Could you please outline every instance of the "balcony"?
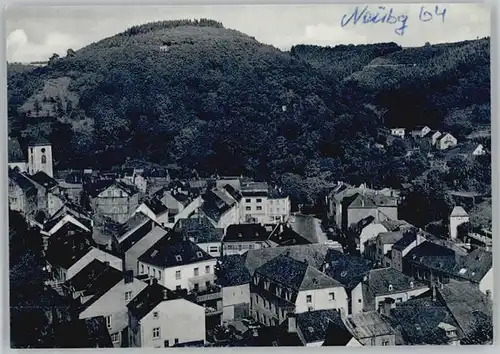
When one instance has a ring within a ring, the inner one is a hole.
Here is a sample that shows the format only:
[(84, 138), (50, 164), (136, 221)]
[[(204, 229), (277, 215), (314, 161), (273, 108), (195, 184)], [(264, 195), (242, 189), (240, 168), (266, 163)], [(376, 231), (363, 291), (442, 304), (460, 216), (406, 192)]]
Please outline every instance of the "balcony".
[(221, 287), (216, 285), (211, 285), (211, 286), (200, 291), (192, 291), (192, 292), (196, 297), (197, 304), (198, 303), (202, 303), (210, 301), (214, 301), (222, 299), (222, 294)]

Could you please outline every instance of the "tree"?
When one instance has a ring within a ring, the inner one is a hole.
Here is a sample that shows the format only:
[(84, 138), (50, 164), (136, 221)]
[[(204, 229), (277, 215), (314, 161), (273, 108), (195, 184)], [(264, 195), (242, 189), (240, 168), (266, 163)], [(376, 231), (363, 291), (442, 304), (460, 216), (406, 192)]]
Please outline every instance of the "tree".
[(38, 99), (35, 99), (33, 105), (33, 107), (37, 117), (39, 116), (42, 109), (42, 106)]

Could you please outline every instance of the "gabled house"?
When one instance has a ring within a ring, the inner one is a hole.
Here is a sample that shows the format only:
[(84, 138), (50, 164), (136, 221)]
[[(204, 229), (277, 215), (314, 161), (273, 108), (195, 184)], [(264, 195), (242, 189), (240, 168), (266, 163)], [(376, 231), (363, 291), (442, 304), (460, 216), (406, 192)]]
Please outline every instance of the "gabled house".
[(132, 273), (128, 271), (123, 274), (122, 279), (107, 290), (108, 286), (103, 284), (103, 290), (99, 292), (99, 296), (96, 296), (85, 304), (85, 308), (79, 313), (79, 319), (86, 319), (102, 315), (105, 319), (106, 327), (110, 335), (114, 347), (128, 347), (128, 311), (127, 304), (143, 290), (147, 287), (146, 283), (133, 277)]
[(381, 222), (385, 220), (398, 220), (398, 200), (396, 197), (392, 197), (381, 194), (377, 194), (369, 196), (361, 192), (342, 199), (342, 217), (341, 226), (343, 230), (347, 230), (350, 225), (354, 224), (367, 217), (372, 215), (375, 219), (375, 222)]
[(46, 210), (49, 216), (53, 215), (57, 211), (63, 206), (64, 202), (64, 198), (61, 194), (60, 188), (58, 182), (53, 178), (48, 175), (43, 171), (39, 171), (33, 175), (27, 177), (34, 183), (37, 188), (38, 192), (38, 209)]
[(18, 140), (17, 138), (11, 138), (9, 135), (8, 140), (8, 168), (13, 170), (17, 168), (17, 172), (27, 172), (27, 162)]
[(69, 280), (76, 274), (94, 260), (98, 260), (104, 263), (108, 263), (112, 267), (122, 272), (122, 265), (123, 261), (119, 258), (98, 248), (85, 245), (80, 249), (67, 248), (59, 247), (47, 255), (48, 260), (49, 270), (53, 275), (56, 283)]
[(212, 257), (191, 241), (180, 239), (178, 235), (169, 233), (158, 241), (152, 246), (138, 259), (139, 275), (146, 274), (154, 278), (158, 279), (158, 283), (170, 289), (183, 289), (197, 292), (209, 289), (215, 285), (215, 269), (216, 259)]
[(458, 227), (463, 224), (469, 222), (469, 216), (465, 210), (462, 206), (455, 206), (452, 211), (450, 215), (449, 222), (449, 231), (450, 237), (453, 241), (457, 238), (458, 234)]
[(38, 191), (34, 183), (23, 174), (16, 171), (9, 171), (8, 176), (9, 183), (8, 185), (9, 207), (10, 210), (17, 211), (26, 216), (35, 211), (38, 207), (37, 197)]
[(410, 251), (421, 243), (426, 240), (420, 232), (404, 232), (403, 237), (394, 244), (391, 249), (391, 262), (390, 266), (400, 272), (403, 272), (403, 259)]
[(198, 215), (190, 218), (179, 219), (174, 227), (174, 230), (182, 235), (182, 237), (189, 240), (213, 257), (217, 258), (221, 256), (221, 241), (225, 230), (215, 228), (208, 218), (202, 215)]
[(166, 235), (167, 235), (168, 231), (164, 229), (159, 226), (155, 226), (155, 227), (141, 238), (134, 243), (124, 252), (125, 264), (125, 269), (132, 272), (132, 274), (137, 275), (139, 274), (138, 267), (138, 261), (139, 257), (143, 255), (148, 249)]
[(123, 254), (131, 247), (140, 240), (156, 226), (160, 226), (156, 222), (144, 214), (142, 213), (136, 213), (123, 224), (118, 226), (116, 232), (110, 240), (109, 248), (118, 253)]
[(348, 308), (348, 300), (346, 292), (342, 284), (305, 262), (297, 260), (285, 254), (276, 257), (259, 267), (255, 270), (250, 287), (251, 295), (251, 309), (253, 318), (266, 326), (275, 326), (286, 320), (288, 313), (300, 313), (310, 311), (326, 309), (334, 309), (346, 315)]
[(205, 193), (203, 197), (203, 202), (200, 212), (209, 219), (216, 228), (225, 229), (230, 225), (239, 223), (240, 219), (240, 209), (237, 201), (232, 197), (230, 193), (225, 190), (213, 189)]
[(355, 314), (365, 311), (374, 311), (379, 310), (386, 298), (391, 298), (397, 303), (404, 302), (413, 297), (420, 295), (428, 290), (429, 286), (424, 283), (403, 274), (392, 268), (372, 269), (367, 275), (352, 291), (352, 313)]
[(394, 346), (396, 337), (393, 329), (385, 318), (380, 315), (377, 311), (369, 311), (358, 313), (348, 316), (345, 320), (346, 327), (356, 340), (363, 346)]
[(349, 300), (347, 313), (352, 314), (352, 292), (364, 278), (373, 268), (373, 262), (367, 259), (350, 255), (345, 255), (340, 253), (330, 252), (325, 262), (322, 270), (325, 274), (341, 283), (345, 289)]
[(374, 262), (385, 267), (391, 267), (391, 258), (392, 256), (391, 249), (393, 245), (403, 238), (405, 232), (401, 231), (395, 231), (391, 232), (384, 232), (379, 234), (376, 238), (376, 250)]
[(488, 298), (470, 283), (451, 281), (450, 283), (435, 286), (426, 293), (405, 303), (392, 304), (387, 314), (388, 320), (396, 331), (396, 344), (403, 345), (448, 345), (471, 344), (484, 344), (491, 341), (493, 335), (492, 326), (492, 303)]
[(325, 232), (322, 228), (321, 224), (321, 220), (311, 215), (306, 215), (297, 213), (290, 216), (286, 225), (288, 227), (296, 234), (305, 239), (311, 243), (315, 244), (317, 243), (321, 244), (325, 244), (328, 239)]
[(457, 139), (454, 136), (449, 133), (443, 133), (443, 135), (438, 138), (436, 144), (437, 149), (440, 150), (445, 150), (456, 146), (458, 142), (457, 143)]
[(117, 222), (122, 223), (126, 222), (133, 214), (139, 205), (138, 201), (139, 195), (139, 191), (136, 186), (125, 183), (126, 182), (117, 181), (95, 194), (92, 199), (92, 209), (97, 213), (107, 217)]
[(406, 129), (404, 128), (391, 128), (390, 131), (391, 135), (394, 136), (401, 137), (399, 138), (403, 138), (405, 137), (405, 133)]
[(79, 313), (119, 282), (123, 277), (123, 273), (113, 267), (111, 267), (109, 263), (94, 259), (84, 267), (70, 279), (68, 280), (62, 285), (63, 291), (67, 296), (70, 296), (78, 302), (77, 312)]
[(90, 226), (87, 222), (87, 220), (77, 218), (68, 213), (58, 213), (56, 217), (50, 219), (43, 225), (43, 229), (39, 231), (42, 237), (44, 249), (47, 251), (50, 245), (55, 248), (60, 247), (60, 241), (65, 242), (69, 240), (74, 244), (83, 243), (92, 244), (92, 234)]
[(150, 198), (143, 201), (136, 210), (135, 213), (139, 213), (140, 212), (147, 216), (154, 221), (160, 225), (165, 227), (169, 222), (169, 217), (168, 208), (158, 199), (154, 198)]
[(257, 249), (271, 247), (270, 243), (268, 241), (270, 235), (273, 229), (273, 226), (263, 226), (260, 224), (234, 224), (227, 227), (225, 234), (221, 242), (222, 252), (224, 255), (241, 254), (250, 249)]
[(431, 128), (427, 126), (416, 126), (411, 132), (411, 136), (415, 138), (422, 138), (428, 134), (431, 130)]
[(170, 290), (155, 282), (145, 288), (128, 304), (129, 330), (129, 347), (164, 348), (181, 345), (191, 345), (204, 344), (206, 339), (205, 308), (190, 301), (183, 297), (182, 292)]
[(276, 227), (274, 228), (269, 237), (268, 241), (272, 247), (281, 246), (306, 245), (314, 243), (300, 235), (291, 227), (290, 223), (281, 223)]
[(147, 179), (143, 176), (144, 172), (144, 169), (124, 168), (121, 172), (121, 180), (128, 184), (133, 185), (135, 185), (140, 192), (145, 193), (147, 189)]
[(189, 204), (190, 200), (188, 194), (179, 191), (175, 189), (163, 188), (154, 194), (154, 197), (158, 199), (171, 211), (176, 214), (180, 212)]

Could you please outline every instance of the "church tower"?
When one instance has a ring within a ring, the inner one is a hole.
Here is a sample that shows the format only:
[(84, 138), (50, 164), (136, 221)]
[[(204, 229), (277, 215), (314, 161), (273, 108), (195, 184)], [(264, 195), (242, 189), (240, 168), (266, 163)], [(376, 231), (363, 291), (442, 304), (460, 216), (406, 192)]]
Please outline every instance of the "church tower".
[(32, 175), (40, 171), (45, 172), (48, 176), (53, 177), (53, 160), (52, 153), (51, 144), (47, 142), (39, 143), (30, 144), (28, 148), (28, 173)]

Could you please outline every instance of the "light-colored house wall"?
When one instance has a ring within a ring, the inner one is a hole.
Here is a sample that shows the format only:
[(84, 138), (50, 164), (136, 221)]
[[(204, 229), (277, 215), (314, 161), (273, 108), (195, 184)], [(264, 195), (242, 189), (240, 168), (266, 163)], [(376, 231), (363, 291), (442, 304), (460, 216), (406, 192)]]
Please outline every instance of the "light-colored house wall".
[(490, 293), (490, 298), (493, 299), (494, 293), (494, 285), (493, 272), (493, 268), (491, 268), (486, 274), (480, 282), (479, 284), (479, 288), (482, 292), (486, 294)]
[(452, 216), (454, 217), (450, 217), (450, 219), (449, 230), (451, 239), (456, 239), (458, 235), (458, 226), (465, 223), (469, 222), (469, 216), (462, 216), (458, 217), (456, 216)]
[[(122, 332), (128, 325), (128, 314), (127, 303), (143, 290), (148, 284), (133, 277), (131, 282), (127, 283), (123, 280), (117, 284), (82, 312), (79, 314), (79, 318), (82, 319), (98, 316), (102, 316), (106, 317), (110, 316), (110, 320), (108, 328), (110, 335), (112, 334), (119, 333), (119, 341), (112, 344), (116, 347), (121, 347)], [(125, 297), (127, 292), (129, 292), (131, 296), (127, 301)]]
[(223, 309), (222, 320), (229, 321), (234, 320), (234, 306), (244, 304), (250, 305), (250, 288), (249, 284), (243, 284), (238, 286), (224, 287), (222, 289), (223, 305)]
[[(309, 312), (311, 307), (311, 311), (330, 309), (338, 309), (346, 315), (348, 312), (348, 298), (345, 289), (342, 287), (337, 287), (333, 288), (328, 288), (304, 291), (300, 291), (297, 296), (295, 303), (296, 308), (295, 313)], [(312, 303), (307, 303), (307, 295), (311, 295)], [(329, 295), (330, 293), (334, 293), (334, 300), (330, 300)]]
[[(41, 145), (37, 146), (28, 146), (28, 173), (32, 175), (37, 172), (41, 171), (45, 172), (48, 176), (53, 177), (53, 162), (51, 145)], [(44, 163), (42, 163), (42, 156), (46, 156), (45, 157)]]
[[(150, 348), (161, 347), (165, 347), (165, 340), (169, 340), (169, 346), (173, 346), (177, 337), (179, 344), (200, 341), (205, 342), (206, 338), (205, 313), (205, 308), (183, 299), (177, 299), (175, 300), (163, 301), (144, 317), (140, 320), (141, 347)], [(156, 339), (153, 336), (153, 328), (160, 328), (160, 337)], [(154, 318), (153, 313), (158, 311), (158, 318)]]
[[(145, 263), (139, 261), (139, 274), (148, 274), (158, 279), (158, 283), (169, 289), (175, 290), (179, 286), (183, 289), (190, 291), (194, 289), (194, 284), (198, 282), (200, 290), (201, 289), (205, 288), (205, 283), (209, 281), (212, 285), (215, 280), (214, 267), (216, 263), (216, 259), (212, 259), (204, 261), (185, 265), (167, 268), (161, 268)], [(196, 278), (194, 274), (194, 268), (198, 268), (199, 274)], [(176, 279), (176, 272), (180, 270), (180, 279)], [(206, 267), (208, 267), (208, 274), (206, 271)]]
[(147, 216), (159, 224), (163, 226), (168, 225), (169, 218), (168, 211), (167, 211), (162, 214), (157, 215), (146, 206), (146, 204), (142, 203), (136, 210), (134, 213), (135, 214), (139, 212), (140, 212)]

